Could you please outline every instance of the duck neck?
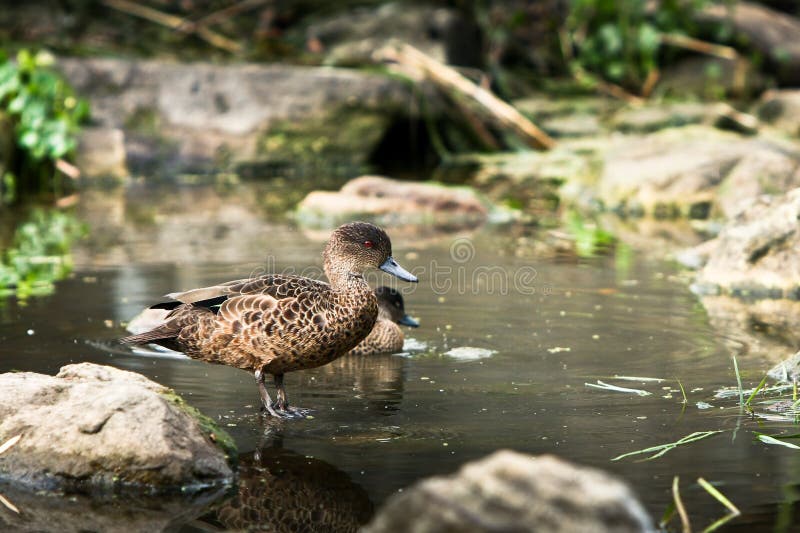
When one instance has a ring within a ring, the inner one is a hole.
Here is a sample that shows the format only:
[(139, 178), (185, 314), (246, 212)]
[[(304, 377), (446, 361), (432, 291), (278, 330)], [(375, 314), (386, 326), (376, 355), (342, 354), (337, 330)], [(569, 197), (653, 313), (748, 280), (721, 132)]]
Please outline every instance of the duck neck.
[(361, 272), (357, 272), (352, 270), (348, 264), (335, 264), (325, 258), (324, 270), (332, 288), (336, 291), (345, 291), (350, 292), (361, 289), (371, 290), (368, 285)]

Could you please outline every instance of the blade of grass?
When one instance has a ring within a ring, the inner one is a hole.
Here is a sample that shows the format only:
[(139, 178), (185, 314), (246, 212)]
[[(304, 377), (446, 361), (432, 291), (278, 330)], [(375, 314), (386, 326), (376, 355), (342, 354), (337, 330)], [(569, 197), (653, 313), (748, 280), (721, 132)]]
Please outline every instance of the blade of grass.
[(659, 378), (646, 377), (628, 376), (615, 375), (611, 377), (614, 379), (629, 381), (652, 382), (660, 383), (666, 381), (665, 379)]
[(609, 391), (619, 392), (630, 393), (636, 394), (640, 396), (647, 396), (652, 394), (647, 391), (640, 389), (636, 389), (621, 387), (609, 384), (604, 382), (600, 380), (597, 380), (597, 384), (585, 383), (585, 385), (589, 387), (596, 388)]
[(21, 436), (21, 434), (19, 434), (11, 438), (1, 445), (0, 446), (0, 454), (4, 453), (5, 452), (12, 447), (20, 440)]
[(1, 494), (0, 495), (0, 503), (1, 503), (6, 507), (17, 514), (21, 514), (20, 513), (19, 509)]
[(711, 533), (715, 531), (732, 519), (741, 515), (740, 510), (726, 497), (722, 493), (703, 478), (702, 477), (697, 480), (701, 487), (704, 489), (713, 497), (731, 512), (729, 513), (714, 522), (703, 530), (703, 533)]
[(654, 459), (663, 455), (678, 446), (690, 443), (707, 438), (716, 434), (724, 432), (722, 430), (712, 430), (714, 431), (695, 432), (682, 438), (677, 441), (647, 448), (623, 454), (611, 459), (613, 462), (630, 456), (655, 452), (657, 452), (646, 460)]
[(676, 507), (674, 501), (671, 501), (667, 506), (663, 514), (659, 523), (660, 530), (666, 530), (666, 527), (672, 519), (676, 511)]
[(701, 487), (702, 487), (713, 497), (728, 509), (732, 513), (739, 515), (741, 514), (740, 510), (726, 497), (710, 483), (701, 477), (697, 480)]
[(737, 517), (738, 515), (731, 514), (727, 514), (722, 517), (711, 524), (702, 531), (702, 533), (711, 533), (715, 531), (731, 520)]
[(672, 489), (673, 497), (675, 505), (681, 519), (683, 533), (691, 533), (691, 526), (688, 515), (681, 499), (679, 491), (679, 476), (675, 476), (673, 480)]
[(740, 407), (744, 407), (744, 395), (741, 377), (738, 366), (737, 360), (735, 354), (732, 356), (735, 374), (737, 379), (738, 391), (740, 401), (739, 403)]
[(768, 377), (766, 374), (762, 379), (758, 386), (754, 389), (744, 404), (748, 408), (750, 404), (753, 399), (761, 389), (765, 386)]
[(768, 435), (759, 433), (755, 433), (758, 439), (762, 442), (767, 444), (778, 445), (794, 449), (800, 450), (800, 446), (795, 444), (783, 441)]
[(683, 403), (684, 405), (688, 403), (688, 399), (683, 386), (680, 380), (676, 378), (676, 380), (678, 384), (682, 394), (683, 398)]

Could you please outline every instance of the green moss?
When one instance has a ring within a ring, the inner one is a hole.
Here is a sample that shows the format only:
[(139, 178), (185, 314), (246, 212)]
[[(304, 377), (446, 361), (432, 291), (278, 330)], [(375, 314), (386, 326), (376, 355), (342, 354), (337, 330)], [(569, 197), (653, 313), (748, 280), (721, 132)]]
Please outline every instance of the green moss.
[(238, 458), (238, 450), (233, 439), (226, 431), (221, 428), (210, 418), (194, 407), (190, 405), (172, 389), (166, 389), (159, 393), (160, 395), (196, 420), (202, 432), (216, 445), (225, 453), (229, 464), (234, 465)]
[(356, 167), (365, 165), (370, 154), (381, 138), (389, 124), (390, 117), (385, 112), (369, 110), (358, 107), (344, 106), (321, 117), (301, 122), (282, 122), (273, 126), (260, 142), (261, 155), (271, 161), (286, 161), (296, 165), (308, 165), (320, 160), (340, 165)]

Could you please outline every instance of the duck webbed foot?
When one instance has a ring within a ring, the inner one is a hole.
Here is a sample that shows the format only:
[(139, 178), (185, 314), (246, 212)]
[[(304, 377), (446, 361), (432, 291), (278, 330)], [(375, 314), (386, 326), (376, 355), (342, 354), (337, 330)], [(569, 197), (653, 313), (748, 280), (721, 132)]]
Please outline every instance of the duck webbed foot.
[(274, 375), (274, 380), (278, 398), (274, 401), (270, 398), (264, 382), (266, 375), (264, 371), (258, 370), (255, 373), (255, 378), (258, 385), (262, 405), (260, 410), (273, 417), (286, 419), (305, 418), (312, 410), (291, 406), (289, 406), (283, 382), (283, 374)]

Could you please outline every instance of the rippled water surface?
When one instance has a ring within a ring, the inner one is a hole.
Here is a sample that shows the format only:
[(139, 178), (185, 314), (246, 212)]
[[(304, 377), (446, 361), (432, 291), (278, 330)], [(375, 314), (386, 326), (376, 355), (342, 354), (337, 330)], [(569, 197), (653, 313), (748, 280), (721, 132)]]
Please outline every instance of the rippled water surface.
[[(612, 471), (629, 482), (654, 516), (658, 519), (670, 503), (673, 476), (680, 475), (682, 494), (697, 529), (724, 515), (724, 509), (694, 482), (700, 476), (713, 483), (745, 512), (728, 530), (792, 524), (800, 467), (798, 451), (755, 442), (752, 431), (792, 430), (778, 423), (760, 424), (739, 413), (735, 400), (715, 400), (714, 389), (735, 384), (730, 348), (709, 325), (708, 318), (672, 264), (650, 261), (630, 251), (591, 260), (538, 256), (506, 228), (492, 228), (440, 236), (390, 228), (397, 260), (421, 276), (418, 286), (403, 286), (408, 310), (423, 326), (406, 332), (412, 337), (407, 354), (342, 359), (324, 368), (287, 374), (286, 384), (291, 403), (313, 409), (313, 419), (274, 423), (258, 415), (258, 393), (251, 374), (191, 360), (135, 355), (112, 341), (125, 333), (123, 324), (166, 292), (290, 268), (318, 275), (327, 231), (309, 232), (269, 217), (255, 191), (233, 196), (198, 187), (173, 197), (145, 191), (109, 197), (85, 195), (77, 213), (91, 226), (91, 236), (74, 249), (75, 271), (51, 296), (29, 300), (24, 306), (10, 298), (0, 309), (1, 371), (20, 370), (54, 373), (65, 363), (89, 361), (140, 372), (172, 388), (205, 413), (217, 419), (235, 438), (243, 455), (240, 489), (246, 493), (210, 509), (195, 503), (155, 524), (188, 530), (248, 527), (246, 520), (272, 521), (277, 508), (297, 515), (324, 502), (339, 526), (364, 522), (387, 497), (423, 477), (453, 472), (462, 464), (504, 447), (532, 454), (549, 454)], [(643, 463), (634, 458), (611, 462), (619, 454), (676, 440), (693, 432), (720, 429), (721, 434)], [(747, 384), (757, 384), (769, 362), (742, 354), (739, 361)], [(604, 391), (586, 386), (599, 380), (652, 392), (649, 396)], [(621, 381), (615, 375), (663, 378), (664, 382)], [(677, 380), (682, 383), (690, 400), (684, 406)], [(696, 402), (708, 402), (714, 407), (700, 410)], [(375, 274), (374, 283), (391, 281)], [(39, 513), (56, 512), (51, 504)], [(243, 500), (251, 509), (241, 514)]]

